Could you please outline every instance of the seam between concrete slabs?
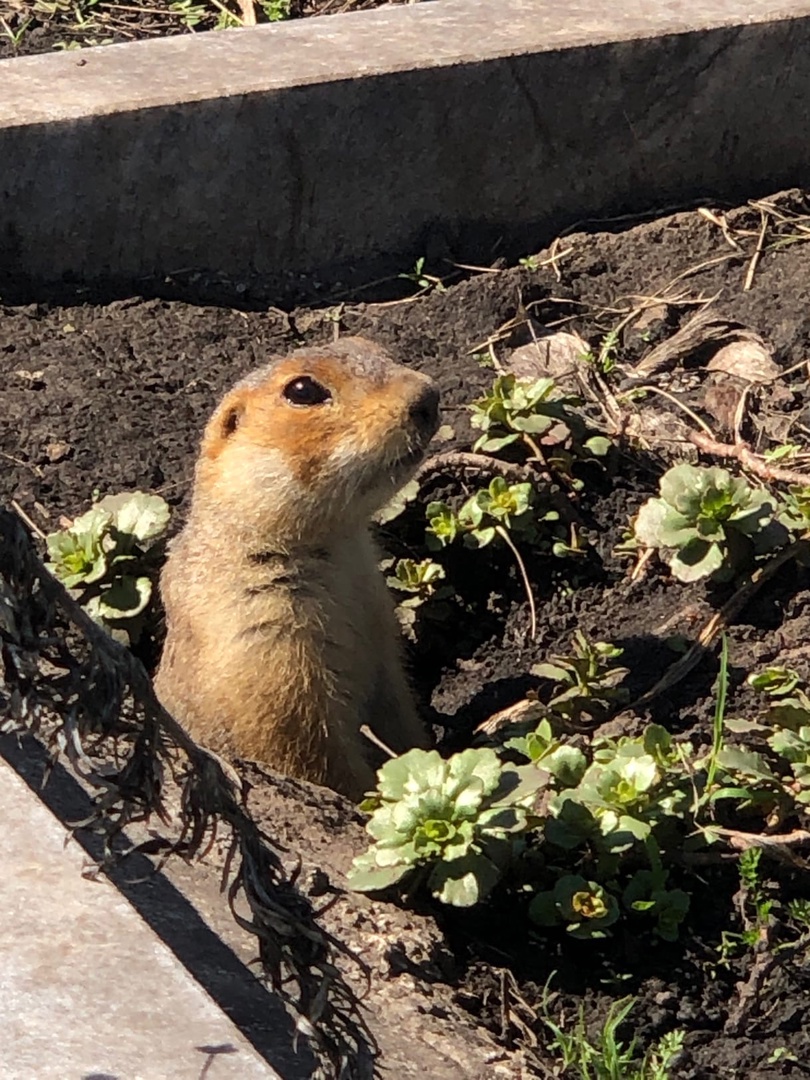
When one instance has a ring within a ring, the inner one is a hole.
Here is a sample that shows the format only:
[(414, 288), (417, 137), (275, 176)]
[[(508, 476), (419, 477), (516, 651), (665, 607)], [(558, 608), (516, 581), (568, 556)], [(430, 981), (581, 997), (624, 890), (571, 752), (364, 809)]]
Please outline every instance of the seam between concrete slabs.
[(810, 14), (808, 2), (776, 4), (771, 0), (628, 0), (619, 11), (608, 8), (596, 12), (589, 1), (501, 0), (495, 14), (490, 0), (433, 0), (429, 3), (331, 16), (241, 30), (213, 32), (0, 61), (0, 126), (11, 127), (105, 115), (405, 71), (477, 63), (492, 59), (684, 33), (696, 30), (788, 20)]

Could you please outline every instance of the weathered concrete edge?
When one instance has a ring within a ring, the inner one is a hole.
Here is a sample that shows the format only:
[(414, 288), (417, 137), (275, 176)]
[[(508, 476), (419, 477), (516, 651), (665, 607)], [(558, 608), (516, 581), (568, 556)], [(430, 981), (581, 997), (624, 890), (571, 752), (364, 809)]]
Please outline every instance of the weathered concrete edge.
[(188, 35), (83, 50), (81, 54), (62, 52), (0, 61), (0, 128), (258, 93), (317, 83), (503, 59), (509, 57), (715, 28), (777, 21), (807, 14), (808, 4), (781, 0), (687, 0), (630, 1), (619, 8), (607, 4), (599, 11), (587, 0), (499, 0), (497, 18), (489, 0), (437, 0), (427, 3), (230, 31)]
[[(164, 57), (173, 49), (257, 50), (250, 91), (224, 87), (222, 96), (143, 107), (126, 107), (114, 82), (109, 83), (108, 113), (0, 128), (0, 274), (33, 281), (139, 279), (186, 269), (208, 269), (238, 281), (257, 276), (272, 279), (351, 264), (356, 270), (385, 257), (399, 265), (416, 254), (478, 262), (489, 257), (495, 240), (529, 251), (574, 221), (703, 198), (737, 198), (804, 184), (810, 138), (810, 3), (796, 4), (768, 21), (769, 0), (719, 0), (714, 10), (695, 0), (652, 8), (647, 0), (631, 0), (617, 20), (614, 40), (604, 40), (610, 26), (588, 24), (596, 42), (565, 47), (547, 33), (552, 13), (536, 0), (502, 0), (509, 40), (494, 33), (488, 0), (437, 0), (433, 4), (327, 19), (299, 26), (154, 43)], [(371, 56), (370, 24), (378, 28), (373, 73), (337, 80), (329, 75), (335, 33)], [(465, 62), (428, 63), (424, 51), (451, 35), (442, 29), (477, 12), (478, 38), (469, 37)], [(75, 61), (74, 56), (2, 62), (0, 98), (10, 100), (8, 72), (43, 72), (52, 59)], [(307, 84), (270, 85), (281, 55), (309, 71)], [(86, 67), (148, 54), (146, 44), (94, 50)], [(424, 65), (400, 70), (393, 54), (420, 41)], [(205, 76), (190, 62), (168, 81), (199, 88)], [(553, 17), (579, 41), (578, 12), (570, 7)], [(400, 15), (412, 34), (380, 33)], [(705, 28), (673, 31), (674, 24)]]
[(257, 1054), (235, 1026), (107, 880), (90, 881), (83, 873), (85, 859), (78, 845), (67, 843), (69, 832), (28, 789), (22, 779), (0, 758), (0, 791), (4, 828), (0, 842), (5, 872), (0, 887), (5, 917), (0, 935), (3, 955), (3, 1077), (31, 1076), (51, 1080), (67, 1076), (129, 1075), (168, 1076), (189, 1080), (204, 1073), (215, 1080), (279, 1079), (279, 1074)]

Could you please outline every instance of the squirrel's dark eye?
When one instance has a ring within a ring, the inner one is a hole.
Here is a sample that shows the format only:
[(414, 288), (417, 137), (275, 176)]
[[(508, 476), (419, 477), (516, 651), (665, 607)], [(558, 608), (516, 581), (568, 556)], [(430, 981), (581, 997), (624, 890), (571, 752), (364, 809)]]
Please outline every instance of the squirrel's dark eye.
[(298, 406), (315, 406), (325, 404), (331, 400), (331, 394), (329, 390), (310, 376), (299, 376), (284, 387), (283, 396), (289, 403)]

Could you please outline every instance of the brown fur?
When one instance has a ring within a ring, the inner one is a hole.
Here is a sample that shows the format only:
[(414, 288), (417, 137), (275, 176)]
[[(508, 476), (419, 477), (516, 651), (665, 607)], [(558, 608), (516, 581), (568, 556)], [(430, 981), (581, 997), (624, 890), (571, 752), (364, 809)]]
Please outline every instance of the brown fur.
[[(167, 640), (155, 687), (165, 706), (205, 745), (237, 756), (261, 760), (291, 776), (322, 783), (355, 798), (373, 786), (373, 747), (358, 729), (366, 723), (396, 752), (426, 742), (402, 668), (399, 634), (387, 588), (377, 568), (379, 556), (367, 529), (370, 517), (408, 478), (436, 427), (434, 391), (430, 379), (395, 364), (381, 349), (362, 339), (349, 339), (275, 360), (240, 383), (224, 397), (207, 426), (198, 460), (189, 522), (173, 545), (160, 583), (167, 614)], [(330, 402), (312, 407), (291, 406), (283, 395), (284, 387), (305, 374), (331, 391)]]

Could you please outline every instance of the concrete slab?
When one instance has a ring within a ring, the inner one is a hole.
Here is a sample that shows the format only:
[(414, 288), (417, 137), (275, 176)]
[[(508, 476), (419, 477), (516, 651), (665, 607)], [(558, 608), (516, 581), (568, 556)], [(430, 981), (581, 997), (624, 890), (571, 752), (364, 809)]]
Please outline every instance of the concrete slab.
[(0, 833), (0, 909), (4, 914), (0, 928), (0, 997), (3, 1003), (0, 1031), (3, 1080), (200, 1080), (269, 1080), (279, 1075), (264, 1061), (113, 886), (104, 878), (93, 881), (81, 876), (86, 857), (76, 843), (65, 844), (67, 832), (6, 763), (0, 759), (0, 815), (5, 823)]
[(0, 62), (0, 270), (40, 280), (130, 278), (196, 268), (238, 275), (282, 275), (390, 257), (451, 254), (462, 259), (485, 258), (498, 238), (528, 250), (578, 219), (715, 196), (734, 198), (803, 183), (810, 132), (810, 0), (633, 0), (596, 9), (584, 0), (435, 0), (429, 3), (243, 30), (215, 33)]

